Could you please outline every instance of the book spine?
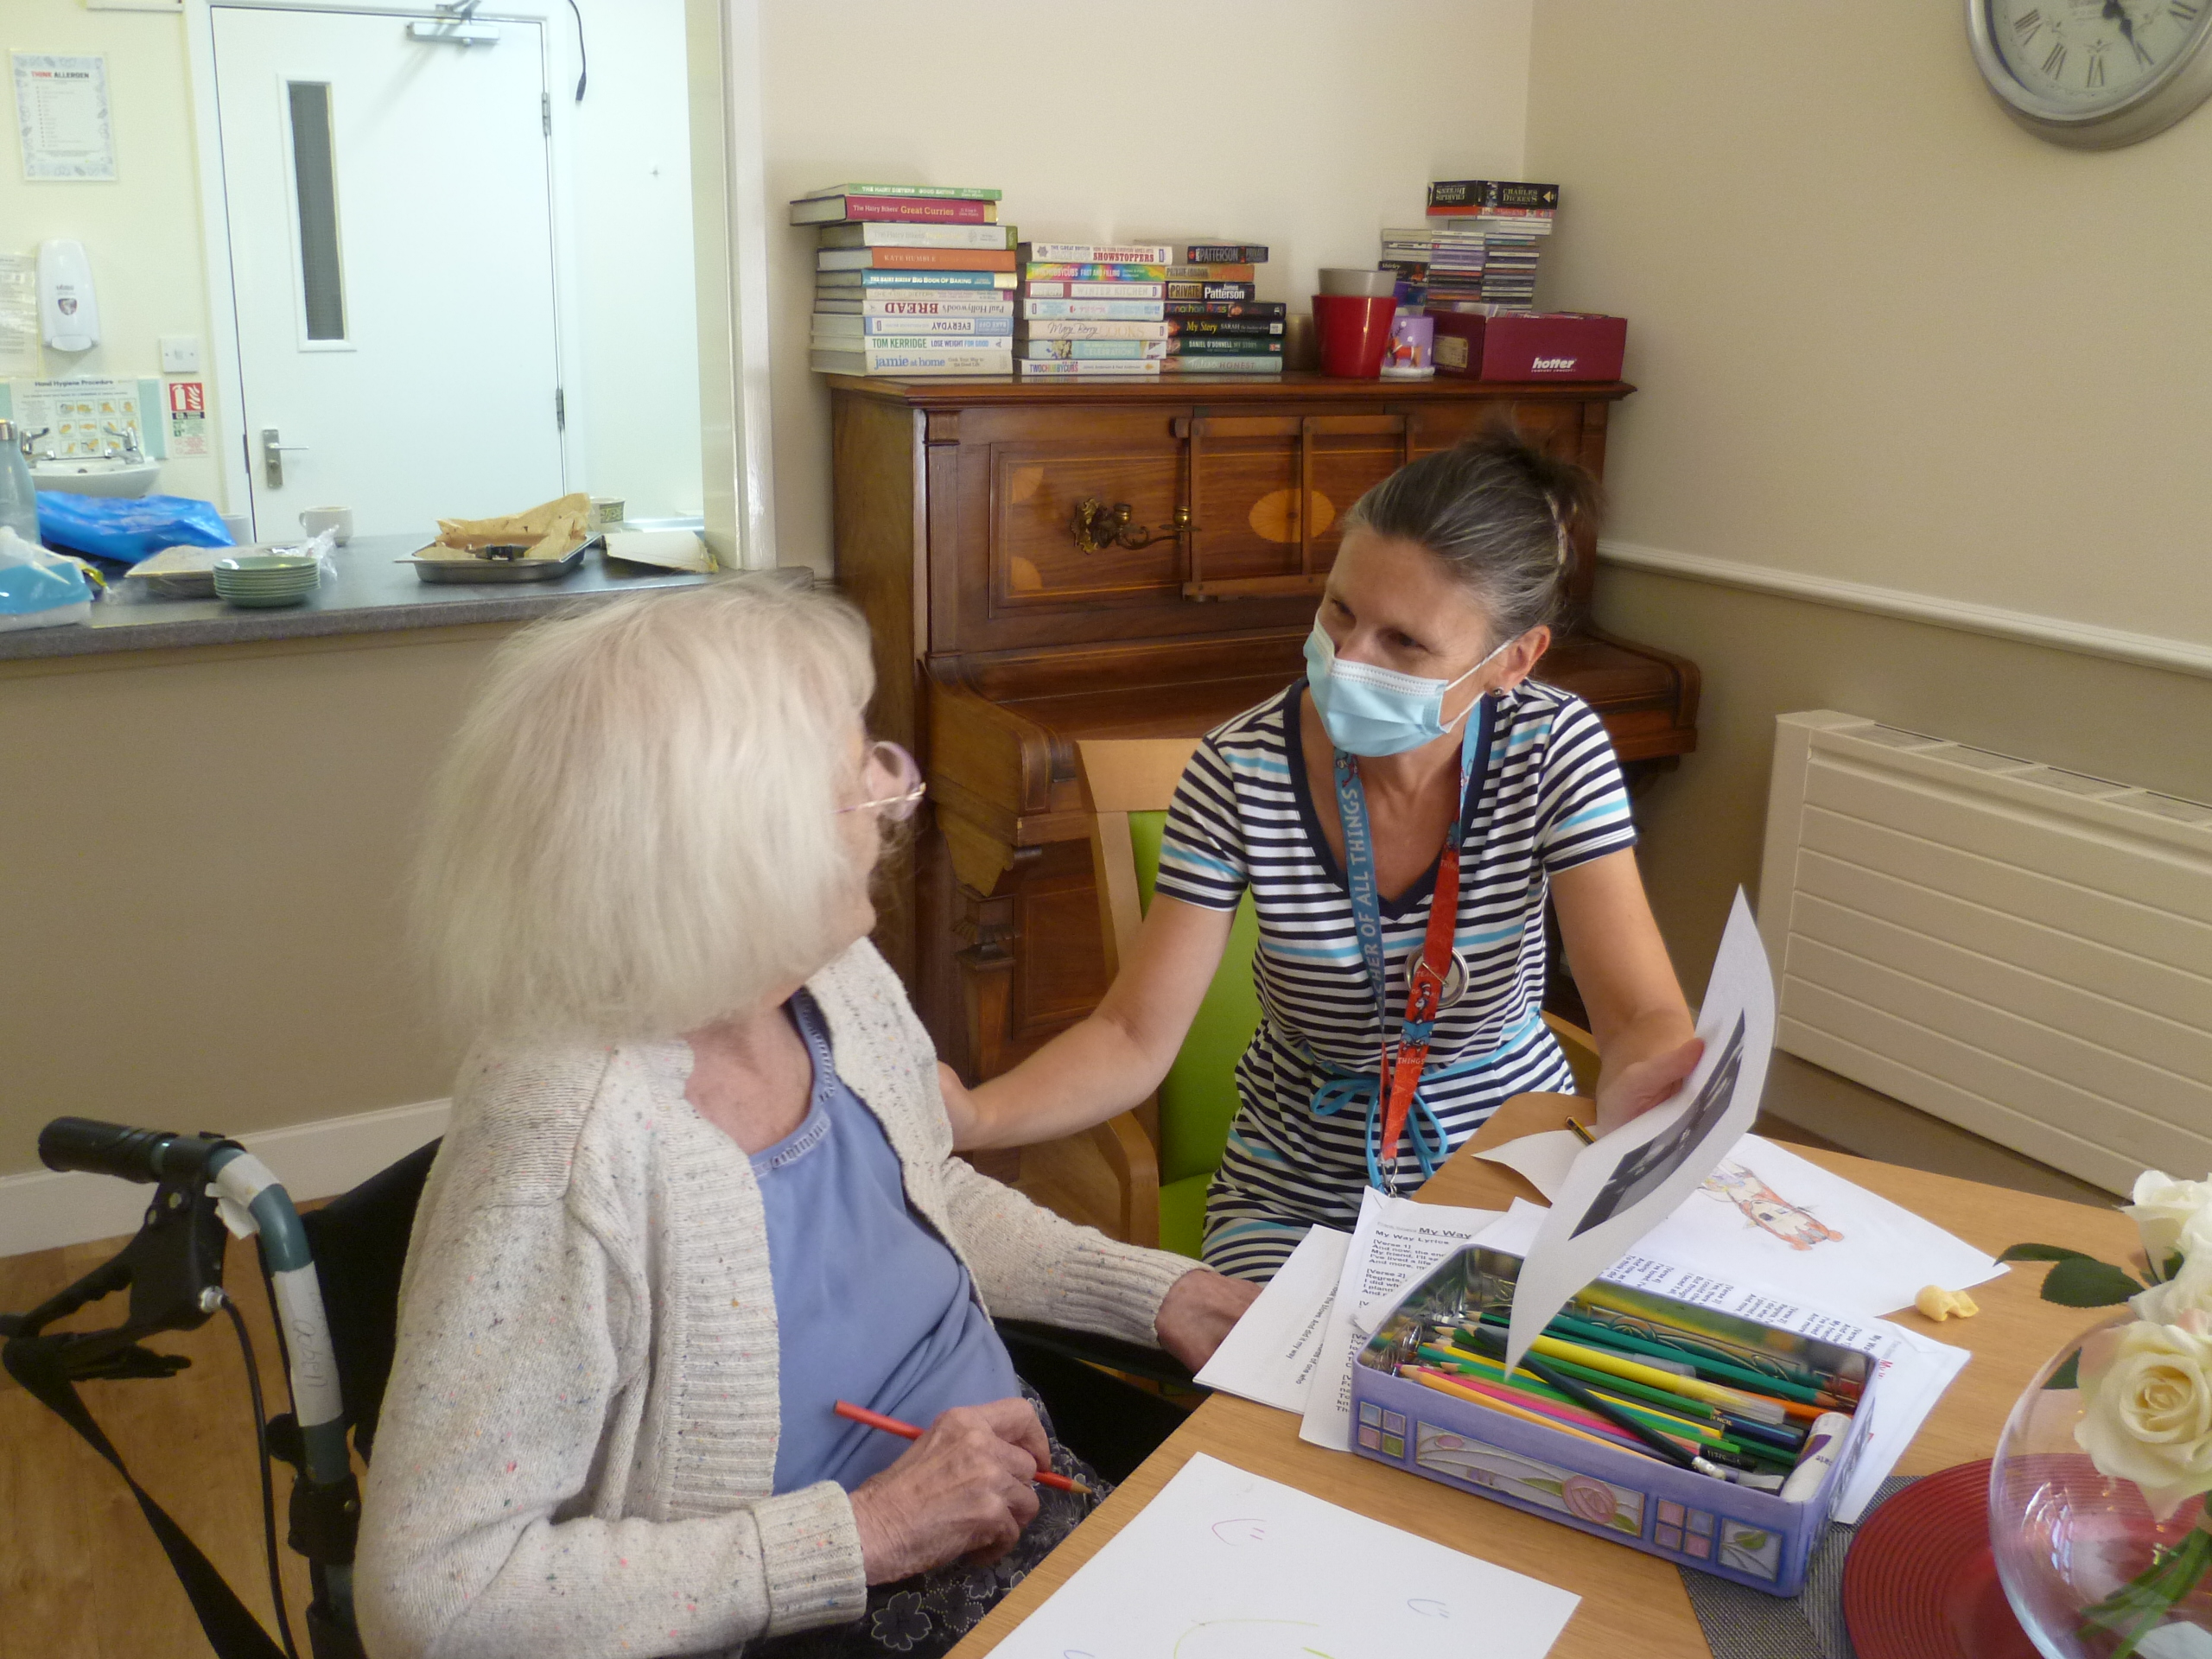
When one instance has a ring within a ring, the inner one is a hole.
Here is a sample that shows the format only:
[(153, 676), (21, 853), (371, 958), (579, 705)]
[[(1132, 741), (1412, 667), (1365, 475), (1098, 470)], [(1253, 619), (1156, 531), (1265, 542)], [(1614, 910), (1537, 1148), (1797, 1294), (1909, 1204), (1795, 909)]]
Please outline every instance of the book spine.
[(1073, 299), (1159, 301), (1164, 297), (1160, 283), (1120, 283), (1047, 280), (1026, 283), (1022, 289), (1026, 296), (1035, 299)]
[(1285, 359), (1280, 355), (1242, 355), (1178, 356), (1166, 357), (1159, 365), (1164, 372), (1195, 373), (1279, 373), (1282, 372)]
[(1256, 267), (1251, 263), (1190, 264), (1175, 267), (1166, 275), (1179, 281), (1252, 282), (1256, 279)]
[(857, 300), (861, 315), (887, 318), (941, 317), (945, 318), (1012, 319), (1014, 303), (1010, 296), (990, 292), (973, 295), (950, 294), (925, 297), (868, 297)]
[(1156, 376), (1167, 365), (1165, 359), (1087, 361), (1020, 359), (1015, 366), (1023, 378), (1072, 378), (1098, 376)]
[(842, 249), (893, 246), (1007, 251), (1015, 248), (1018, 228), (1007, 226), (870, 222), (822, 226), (819, 246)]
[(1068, 243), (1033, 242), (1020, 244), (1020, 255), (1025, 261), (1121, 264), (1164, 265), (1172, 258), (1172, 250), (1165, 245), (1091, 245)]
[(1222, 264), (1256, 264), (1268, 262), (1270, 256), (1267, 245), (1218, 243), (1192, 243), (1183, 245), (1180, 256), (1182, 263), (1192, 265)]
[(810, 337), (810, 346), (816, 350), (864, 352), (873, 358), (893, 353), (942, 353), (951, 351), (995, 352), (1002, 356), (1012, 348), (1010, 336), (956, 336), (936, 333), (854, 335), (817, 333)]
[(1233, 282), (1219, 283), (1182, 281), (1170, 281), (1165, 284), (1164, 299), (1171, 301), (1225, 302), (1253, 300), (1255, 296), (1255, 286), (1251, 283)]
[(1078, 263), (1032, 260), (1023, 266), (1023, 275), (1027, 279), (1105, 281), (1154, 282), (1164, 279), (1169, 273), (1166, 264), (1103, 263), (1099, 262)]
[(1560, 193), (1558, 185), (1522, 181), (1468, 180), (1433, 181), (1428, 188), (1427, 204), (1429, 212), (1470, 213), (1498, 208), (1556, 208)]
[(996, 224), (998, 213), (996, 202), (966, 200), (935, 200), (879, 197), (845, 197), (840, 204), (835, 219), (845, 221), (897, 221), (926, 223)]
[(1012, 251), (914, 246), (876, 246), (851, 249), (824, 249), (817, 251), (817, 269), (823, 270), (901, 270), (1010, 271), (1015, 267), (1015, 256)]
[(1011, 337), (1014, 323), (1010, 316), (910, 315), (902, 316), (862, 315), (852, 319), (860, 327), (844, 332), (852, 336), (917, 335)]
[(827, 186), (793, 200), (794, 203), (842, 197), (932, 198), (944, 198), (999, 201), (1004, 194), (1000, 189), (978, 187), (942, 187), (868, 182)]
[(1159, 321), (1164, 308), (1160, 301), (1048, 298), (1026, 298), (1021, 307), (1024, 320), (1101, 320)]
[(1284, 351), (1281, 339), (1233, 337), (1179, 337), (1167, 342), (1169, 355), (1224, 355), (1243, 356), (1279, 355)]
[(1017, 338), (1036, 340), (1164, 340), (1169, 337), (1174, 326), (1164, 321), (1144, 320), (1039, 320), (1024, 321), (1016, 331)]
[(842, 367), (855, 360), (869, 372), (897, 371), (950, 372), (1005, 373), (1010, 371), (1013, 360), (1009, 351), (950, 351), (930, 349), (908, 349), (861, 353), (817, 348), (814, 356), (846, 360), (831, 366)]
[(1154, 359), (1166, 357), (1172, 343), (1166, 340), (1122, 340), (1029, 339), (1015, 346), (1015, 356), (1033, 360), (1102, 360)]
[(1287, 326), (1281, 321), (1262, 318), (1205, 316), (1201, 317), (1179, 317), (1161, 326), (1174, 336), (1190, 336), (1251, 338), (1281, 337)]
[(1165, 305), (1165, 315), (1170, 318), (1231, 317), (1267, 319), (1279, 321), (1287, 315), (1287, 303), (1281, 302), (1240, 302), (1173, 301)]
[(861, 270), (847, 271), (817, 273), (817, 289), (886, 288), (938, 288), (1013, 289), (1016, 280), (1010, 272), (910, 270)]

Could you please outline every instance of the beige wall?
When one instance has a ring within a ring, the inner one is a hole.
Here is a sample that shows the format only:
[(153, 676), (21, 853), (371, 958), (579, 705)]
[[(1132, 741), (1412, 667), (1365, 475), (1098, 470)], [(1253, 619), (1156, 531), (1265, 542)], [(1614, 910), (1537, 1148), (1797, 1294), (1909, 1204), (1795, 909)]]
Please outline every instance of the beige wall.
[(428, 772), (457, 721), (470, 683), (503, 629), (464, 627), (278, 647), (210, 647), (74, 669), (0, 664), (0, 770), (5, 882), (0, 906), (0, 1173), (35, 1167), (37, 1127), (65, 1112), (175, 1128), (249, 1132), (444, 1096), (454, 1055), (419, 997), (404, 940), (397, 894)]
[[(1979, 85), (1956, 5), (1885, 0), (1858, 5), (1538, 0), (1533, 29), (1528, 168), (1565, 186), (1565, 209), (1546, 272), (1547, 302), (1617, 310), (1630, 318), (1629, 376), (1641, 389), (1618, 413), (1607, 457), (1614, 539), (2202, 641), (2212, 640), (2212, 588), (2199, 570), (2212, 501), (2212, 334), (2185, 317), (2212, 272), (2212, 110), (2142, 145), (2105, 156), (2063, 152), (2015, 129)], [(1756, 885), (1774, 715), (1826, 706), (2180, 793), (2212, 799), (2212, 681), (1612, 566), (1600, 572), (1599, 615), (1614, 630), (1691, 655), (1706, 672), (1700, 748), (1643, 804), (1649, 884), (1679, 964), (1697, 989), (1734, 884)]]
[[(199, 336), (206, 363), (209, 326), (191, 103), (186, 81), (184, 22), (175, 15), (86, 10), (79, 0), (8, 0), (0, 8), (0, 67), (10, 77), (3, 91), (6, 133), (0, 144), (0, 251), (29, 254), (45, 238), (73, 239), (86, 245), (101, 313), (102, 340), (85, 353), (43, 353), (46, 375), (157, 376), (161, 334)], [(118, 177), (114, 182), (27, 181), (23, 175), (12, 76), (3, 54), (10, 50), (105, 54)], [(164, 492), (223, 501), (218, 463), (211, 457), (166, 461), (159, 487)], [(177, 378), (207, 384), (212, 427), (217, 413), (214, 377), (205, 372)]]
[(1609, 458), (1619, 539), (2212, 643), (2212, 587), (2202, 575), (2212, 501), (2212, 339), (2200, 302), (2212, 284), (2212, 109), (2140, 145), (2099, 155), (2063, 150), (2017, 129), (1979, 82), (1955, 0), (1630, 4), (1617, 0), (1538, 0), (1532, 41), (1527, 164), (1566, 187), (1547, 300), (1620, 311), (1630, 318), (1629, 375), (1643, 390), (1622, 411)]
[(1430, 178), (1516, 173), (1522, 160), (1529, 0), (1412, 0), (1382, 8), (1349, 0), (1217, 0), (1204, 5), (1128, 0), (1073, 7), (1022, 0), (950, 0), (923, 11), (885, 0), (762, 6), (763, 116), (771, 265), (778, 537), (782, 562), (830, 568), (828, 395), (805, 365), (815, 237), (783, 222), (783, 204), (803, 191), (840, 181), (887, 180), (1000, 187), (1002, 218), (1036, 238), (1148, 240), (1212, 232), (1268, 243), (1273, 252), (1260, 292), (1303, 308), (1319, 264), (1371, 264), (1382, 226), (1418, 221)]

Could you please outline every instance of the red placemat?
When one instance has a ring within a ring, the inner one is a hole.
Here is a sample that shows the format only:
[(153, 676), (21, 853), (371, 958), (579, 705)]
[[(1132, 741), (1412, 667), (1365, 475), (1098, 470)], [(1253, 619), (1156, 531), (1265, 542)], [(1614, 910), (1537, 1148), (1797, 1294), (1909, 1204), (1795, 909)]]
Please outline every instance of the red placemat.
[(1842, 1591), (1843, 1614), (1859, 1659), (2038, 1659), (2037, 1651), (2010, 1610), (1997, 1575), (1989, 1542), (1987, 1513), (1991, 1463), (1984, 1459), (1944, 1470), (1916, 1481), (1880, 1505), (1859, 1528), (1846, 1561)]

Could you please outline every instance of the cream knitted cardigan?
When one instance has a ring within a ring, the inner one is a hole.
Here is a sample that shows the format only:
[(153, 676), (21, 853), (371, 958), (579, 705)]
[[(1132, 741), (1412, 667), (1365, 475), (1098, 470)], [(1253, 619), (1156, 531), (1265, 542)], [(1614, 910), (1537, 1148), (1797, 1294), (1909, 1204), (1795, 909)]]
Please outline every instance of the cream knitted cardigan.
[[(832, 1482), (772, 1497), (779, 1433), (778, 1325), (760, 1195), (746, 1153), (684, 1101), (691, 1052), (681, 1041), (472, 1056), (456, 1089), (453, 1122), (426, 1186), (405, 1265), (397, 1355), (368, 1478), (356, 1573), (357, 1619), (372, 1657), (687, 1654), (731, 1650), (748, 1639), (855, 1619), (866, 1603), (861, 1554), (849, 1496)], [(1058, 1217), (953, 1158), (930, 1043), (887, 964), (862, 942), (809, 982), (826, 1017), (839, 1072), (873, 1110), (902, 1164), (909, 1200), (959, 1255), (992, 1313), (1154, 1343), (1156, 1309), (1189, 1259), (1123, 1245)], [(836, 1309), (782, 1309), (784, 1316), (835, 1316)]]

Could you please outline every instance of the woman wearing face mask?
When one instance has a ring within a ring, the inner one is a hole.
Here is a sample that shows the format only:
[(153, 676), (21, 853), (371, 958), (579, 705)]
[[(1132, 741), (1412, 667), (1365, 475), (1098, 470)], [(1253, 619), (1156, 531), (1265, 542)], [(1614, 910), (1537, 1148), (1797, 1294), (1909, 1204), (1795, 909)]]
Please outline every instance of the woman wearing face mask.
[(1133, 955), (1095, 1014), (1018, 1067), (964, 1095), (948, 1081), (948, 1104), (961, 1147), (1017, 1146), (1080, 1130), (1142, 1100), (1166, 1073), (1218, 967), (1239, 899), (1252, 893), (1262, 939), (1254, 969), (1264, 1017), (1235, 1075), (1242, 1103), (1207, 1203), (1205, 1259), (1224, 1274), (1265, 1280), (1313, 1224), (1351, 1228), (1364, 1186), (1409, 1192), (1512, 1094), (1573, 1088), (1565, 1058), (1539, 1014), (1547, 964), (1542, 909), (1548, 889), (1603, 1058), (1598, 1120), (1609, 1128), (1674, 1094), (1701, 1052), (1633, 861), (1634, 829), (1617, 762), (1599, 718), (1579, 698), (1529, 678), (1550, 642), (1569, 526), (1594, 507), (1587, 474), (1500, 435), (1414, 461), (1368, 493), (1351, 511), (1306, 650), (1306, 678), (1206, 735), (1180, 783), (1166, 826), (1155, 896)]

